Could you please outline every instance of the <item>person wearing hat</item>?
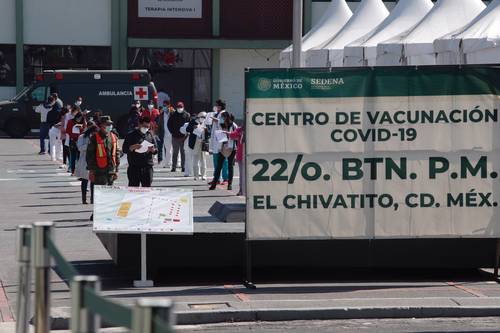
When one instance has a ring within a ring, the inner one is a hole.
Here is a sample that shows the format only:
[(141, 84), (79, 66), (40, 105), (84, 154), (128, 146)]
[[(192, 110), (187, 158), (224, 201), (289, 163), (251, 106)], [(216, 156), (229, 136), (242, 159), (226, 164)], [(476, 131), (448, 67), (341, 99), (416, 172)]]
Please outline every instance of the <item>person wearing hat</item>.
[(112, 185), (114, 181), (118, 178), (118, 174), (120, 159), (118, 145), (118, 137), (112, 132), (113, 128), (113, 123), (109, 116), (102, 116), (99, 120), (97, 133), (90, 138), (86, 152), (87, 168), (89, 171), (89, 180), (96, 185)]
[(182, 172), (185, 172), (185, 161), (184, 142), (187, 136), (180, 131), (180, 130), (184, 124), (190, 121), (190, 117), (189, 113), (185, 111), (183, 102), (178, 102), (176, 110), (169, 118), (167, 125), (168, 129), (172, 136), (172, 145), (173, 149), (172, 160), (172, 167), (171, 171), (175, 173), (177, 164), (179, 151), (181, 155), (181, 162)]

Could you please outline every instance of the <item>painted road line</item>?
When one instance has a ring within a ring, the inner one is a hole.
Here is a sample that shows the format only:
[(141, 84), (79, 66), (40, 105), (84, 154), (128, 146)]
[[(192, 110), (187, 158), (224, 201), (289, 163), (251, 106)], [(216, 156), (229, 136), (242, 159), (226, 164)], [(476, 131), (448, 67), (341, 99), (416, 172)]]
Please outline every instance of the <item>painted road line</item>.
[(235, 289), (235, 286), (231, 285), (224, 285), (224, 288), (228, 290), (232, 293), (233, 293), (236, 298), (240, 301), (242, 302), (246, 302), (250, 301), (250, 297), (246, 294), (241, 292), (237, 292)]
[(454, 282), (446, 282), (449, 286), (453, 286), (454, 287), (470, 294), (477, 297), (488, 297), (479, 291), (464, 286), (456, 283)]

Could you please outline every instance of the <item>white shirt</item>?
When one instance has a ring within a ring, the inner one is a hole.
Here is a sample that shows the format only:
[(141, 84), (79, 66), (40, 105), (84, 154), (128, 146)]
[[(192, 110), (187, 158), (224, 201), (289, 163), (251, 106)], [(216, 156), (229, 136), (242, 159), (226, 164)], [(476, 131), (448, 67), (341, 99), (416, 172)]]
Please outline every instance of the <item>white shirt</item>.
[[(221, 146), (221, 144), (215, 139), (216, 137), (216, 131), (221, 130), (220, 124), (222, 111), (217, 115), (215, 112), (212, 112), (208, 113), (206, 120), (206, 124), (208, 125), (212, 124), (211, 133), (211, 137), (209, 145), (209, 151), (215, 154), (220, 152)], [(217, 120), (219, 121), (214, 121), (213, 122), (212, 117), (219, 119)]]
[(50, 111), (51, 111), (52, 107), (48, 108), (46, 108), (42, 103), (35, 108), (35, 112), (40, 114), (40, 118), (42, 123), (48, 122), (47, 121), (47, 116)]
[(163, 111), (164, 117), (164, 136), (167, 137), (172, 135), (168, 129), (168, 122), (170, 115), (170, 111), (169, 113), (168, 107), (167, 109)]

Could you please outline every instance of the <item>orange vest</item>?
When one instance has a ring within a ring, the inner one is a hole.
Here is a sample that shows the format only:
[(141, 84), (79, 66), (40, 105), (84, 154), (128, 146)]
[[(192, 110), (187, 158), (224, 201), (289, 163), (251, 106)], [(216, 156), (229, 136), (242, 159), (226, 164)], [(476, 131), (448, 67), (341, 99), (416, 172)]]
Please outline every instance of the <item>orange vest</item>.
[[(100, 134), (101, 133), (96, 133), (95, 137), (96, 137), (97, 146), (96, 153), (96, 160), (98, 168), (103, 169), (107, 168), (108, 166), (108, 160), (106, 148), (103, 140)], [(113, 165), (116, 166), (116, 156), (117, 144), (117, 140), (116, 136), (112, 133), (110, 133), (112, 140), (112, 157)]]

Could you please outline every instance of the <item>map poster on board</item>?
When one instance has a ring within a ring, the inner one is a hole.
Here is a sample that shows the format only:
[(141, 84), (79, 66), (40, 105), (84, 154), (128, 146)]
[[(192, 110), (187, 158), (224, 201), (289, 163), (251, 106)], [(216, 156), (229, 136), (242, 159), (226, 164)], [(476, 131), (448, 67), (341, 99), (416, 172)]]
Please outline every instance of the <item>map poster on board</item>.
[(142, 18), (181, 18), (198, 19), (202, 18), (202, 0), (138, 0), (138, 16)]
[(177, 234), (193, 234), (193, 197), (192, 190), (184, 189), (158, 188), (146, 188), (114, 186), (95, 186), (94, 215), (93, 232), (131, 233), (154, 233)]

